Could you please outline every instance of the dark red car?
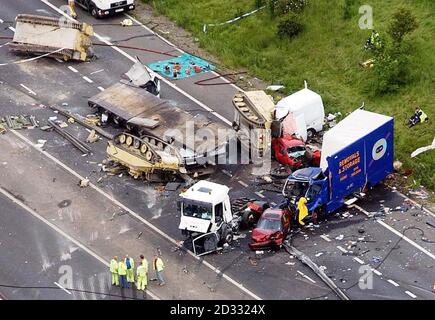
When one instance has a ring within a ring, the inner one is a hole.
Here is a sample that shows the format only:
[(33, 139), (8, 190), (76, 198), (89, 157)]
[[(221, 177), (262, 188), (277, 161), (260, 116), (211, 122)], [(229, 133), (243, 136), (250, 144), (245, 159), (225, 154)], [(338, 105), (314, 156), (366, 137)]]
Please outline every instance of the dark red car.
[(287, 208), (285, 209), (269, 208), (264, 211), (259, 220), (255, 229), (253, 229), (251, 238), (251, 242), (249, 246), (251, 250), (256, 250), (261, 248), (270, 247), (280, 248), (287, 236), (290, 229), (291, 219), (291, 213)]

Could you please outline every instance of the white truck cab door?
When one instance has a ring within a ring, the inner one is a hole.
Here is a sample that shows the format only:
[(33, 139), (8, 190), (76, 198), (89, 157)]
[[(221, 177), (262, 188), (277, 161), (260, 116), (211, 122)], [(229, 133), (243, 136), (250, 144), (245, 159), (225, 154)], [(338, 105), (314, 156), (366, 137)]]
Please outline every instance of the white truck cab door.
[(233, 220), (233, 216), (231, 208), (231, 205), (229, 197), (224, 201), (223, 209), (224, 207), (224, 221), (228, 223), (232, 221)]

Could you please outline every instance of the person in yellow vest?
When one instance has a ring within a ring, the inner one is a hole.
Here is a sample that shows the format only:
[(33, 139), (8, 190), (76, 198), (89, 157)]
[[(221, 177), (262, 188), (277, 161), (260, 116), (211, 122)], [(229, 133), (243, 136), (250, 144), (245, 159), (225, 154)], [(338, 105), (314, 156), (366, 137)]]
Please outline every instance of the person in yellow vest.
[(127, 272), (127, 268), (125, 262), (121, 260), (121, 261), (118, 262), (118, 273), (119, 275), (121, 288), (127, 288), (128, 286), (128, 284), (126, 278)]
[(77, 17), (77, 14), (75, 10), (75, 0), (68, 0), (68, 3), (70, 11), (70, 16), (74, 19), (78, 18)]
[(125, 256), (124, 262), (126, 266), (127, 270), (126, 276), (128, 284), (133, 283), (135, 282), (134, 275), (134, 262), (133, 258), (132, 258), (127, 255)]
[(307, 201), (308, 200), (304, 197), (301, 197), (298, 202), (297, 206), (299, 213), (298, 220), (301, 225), (305, 225), (305, 223), (303, 221), (304, 218), (308, 216), (308, 209), (306, 205)]
[(141, 263), (137, 268), (137, 273), (136, 271), (137, 277), (137, 289), (140, 291), (144, 291), (146, 290), (147, 282), (147, 271), (144, 265)]
[(110, 270), (112, 277), (112, 285), (119, 286), (119, 282), (118, 267), (118, 260), (117, 256), (114, 256), (110, 263)]
[(165, 267), (165, 266), (162, 259), (156, 254), (154, 255), (153, 264), (153, 268), (156, 272), (156, 276), (159, 282), (160, 287), (161, 286), (165, 285), (165, 281), (163, 275), (163, 271)]

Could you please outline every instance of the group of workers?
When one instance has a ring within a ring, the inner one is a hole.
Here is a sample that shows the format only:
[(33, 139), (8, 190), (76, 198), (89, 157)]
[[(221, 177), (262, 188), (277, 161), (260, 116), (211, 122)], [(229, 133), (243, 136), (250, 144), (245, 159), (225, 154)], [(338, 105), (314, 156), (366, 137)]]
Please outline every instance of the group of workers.
[(383, 47), (383, 42), (379, 34), (376, 30), (373, 30), (372, 33), (369, 38), (368, 38), (364, 47), (365, 50), (381, 50)]
[[(112, 285), (117, 286), (121, 285), (121, 288), (130, 288), (130, 284), (132, 288), (136, 277), (136, 288), (141, 291), (145, 291), (148, 284), (148, 260), (142, 255), (140, 255), (140, 263), (136, 270), (136, 275), (134, 271), (134, 259), (126, 255), (124, 259), (118, 259), (117, 255), (112, 258), (109, 266), (112, 278)], [(156, 280), (158, 280), (160, 286), (164, 286), (165, 282), (163, 275), (163, 271), (165, 267), (162, 259), (156, 254), (153, 259), (153, 269), (156, 273)]]

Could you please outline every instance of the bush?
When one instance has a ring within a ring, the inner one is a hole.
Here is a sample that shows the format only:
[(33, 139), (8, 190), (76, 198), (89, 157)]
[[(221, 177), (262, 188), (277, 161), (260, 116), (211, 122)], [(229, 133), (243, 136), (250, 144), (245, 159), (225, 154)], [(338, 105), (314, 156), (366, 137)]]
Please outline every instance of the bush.
[(297, 21), (293, 18), (290, 18), (283, 20), (278, 24), (277, 29), (277, 35), (281, 38), (286, 38), (290, 39), (293, 38), (303, 31), (303, 25), (299, 22)]
[(403, 7), (400, 7), (394, 14), (391, 22), (389, 26), (388, 31), (391, 37), (396, 44), (400, 45), (405, 35), (413, 31), (418, 28), (418, 23), (416, 19), (410, 10)]
[(278, 16), (280, 16), (290, 12), (298, 13), (302, 11), (305, 7), (307, 4), (307, 0), (268, 0), (268, 4), (270, 12), (273, 17)]
[(267, 0), (255, 0), (255, 8), (257, 8), (257, 9), (265, 5), (266, 1)]
[(377, 57), (375, 61), (374, 70), (375, 78), (371, 85), (375, 95), (382, 95), (396, 92), (400, 86), (406, 84), (409, 79), (409, 70), (408, 66), (409, 62), (408, 55), (397, 49), (389, 50), (384, 54)]

